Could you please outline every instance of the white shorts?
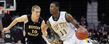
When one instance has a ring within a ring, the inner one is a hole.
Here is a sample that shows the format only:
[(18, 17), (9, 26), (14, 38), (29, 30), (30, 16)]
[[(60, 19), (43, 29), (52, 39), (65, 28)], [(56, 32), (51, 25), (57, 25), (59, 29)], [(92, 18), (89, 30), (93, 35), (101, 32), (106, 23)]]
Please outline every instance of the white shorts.
[(87, 40), (89, 39), (85, 40), (81, 40), (77, 39), (76, 35), (75, 37), (75, 32), (74, 34), (70, 35), (72, 34), (68, 35), (71, 37), (66, 38), (63, 42), (63, 44), (92, 44), (91, 41)]

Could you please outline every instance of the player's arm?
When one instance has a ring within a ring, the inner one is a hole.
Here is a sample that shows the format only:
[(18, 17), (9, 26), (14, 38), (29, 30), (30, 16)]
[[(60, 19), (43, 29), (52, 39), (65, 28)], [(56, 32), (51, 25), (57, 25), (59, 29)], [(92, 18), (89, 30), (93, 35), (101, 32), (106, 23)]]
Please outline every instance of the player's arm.
[(27, 15), (24, 15), (20, 17), (14, 19), (9, 26), (3, 29), (3, 32), (7, 31), (19, 22), (23, 22), (28, 21)]
[(42, 32), (44, 36), (47, 36), (48, 35), (47, 30), (47, 26), (44, 20), (43, 19), (41, 26)]
[(47, 21), (47, 28), (52, 29), (51, 25), (49, 21)]
[(48, 35), (47, 30), (47, 26), (44, 20), (43, 19), (41, 26), (42, 33), (43, 35), (42, 34), (43, 39), (48, 43), (46, 44), (50, 44), (47, 38)]
[(78, 25), (77, 21), (72, 17), (73, 16), (67, 13), (66, 14), (66, 19), (67, 21), (72, 23), (78, 30), (79, 27), (79, 23)]
[(86, 32), (84, 31), (88, 32), (86, 28), (78, 24), (77, 22), (70, 14), (66, 13), (66, 19), (67, 21), (72, 23), (76, 28), (82, 32)]

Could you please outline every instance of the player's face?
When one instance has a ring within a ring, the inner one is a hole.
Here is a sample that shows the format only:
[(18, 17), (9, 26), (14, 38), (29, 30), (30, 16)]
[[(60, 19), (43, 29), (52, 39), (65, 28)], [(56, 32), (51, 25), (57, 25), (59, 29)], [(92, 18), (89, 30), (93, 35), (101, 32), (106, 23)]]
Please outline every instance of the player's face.
[(51, 15), (56, 14), (57, 10), (57, 8), (55, 4), (53, 3), (51, 3), (50, 6), (50, 13), (53, 14)]
[(35, 9), (34, 7), (34, 11), (33, 9), (32, 14), (34, 16), (32, 16), (35, 21), (37, 21), (39, 19), (40, 15), (40, 9)]

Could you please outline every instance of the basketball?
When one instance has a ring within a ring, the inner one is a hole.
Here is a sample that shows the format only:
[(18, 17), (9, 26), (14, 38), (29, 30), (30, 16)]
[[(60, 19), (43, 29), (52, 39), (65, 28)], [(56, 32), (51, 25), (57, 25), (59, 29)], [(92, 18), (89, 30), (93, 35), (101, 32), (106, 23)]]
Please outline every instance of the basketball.
[(81, 40), (88, 38), (88, 32), (85, 28), (81, 27), (83, 28), (77, 30), (76, 33), (76, 37)]

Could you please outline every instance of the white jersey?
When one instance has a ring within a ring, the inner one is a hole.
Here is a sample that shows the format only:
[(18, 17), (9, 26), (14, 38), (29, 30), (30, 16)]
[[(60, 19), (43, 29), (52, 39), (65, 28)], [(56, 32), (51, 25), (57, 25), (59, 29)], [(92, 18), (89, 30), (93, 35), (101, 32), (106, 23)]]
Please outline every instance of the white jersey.
[(69, 35), (74, 33), (73, 29), (72, 28), (69, 24), (70, 24), (72, 23), (68, 23), (66, 20), (65, 16), (66, 12), (62, 11), (60, 12), (60, 16), (58, 20), (56, 21), (53, 20), (52, 15), (49, 19), (49, 21), (53, 30), (58, 34), (61, 40), (68, 38)]

